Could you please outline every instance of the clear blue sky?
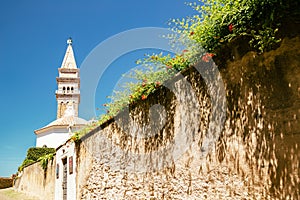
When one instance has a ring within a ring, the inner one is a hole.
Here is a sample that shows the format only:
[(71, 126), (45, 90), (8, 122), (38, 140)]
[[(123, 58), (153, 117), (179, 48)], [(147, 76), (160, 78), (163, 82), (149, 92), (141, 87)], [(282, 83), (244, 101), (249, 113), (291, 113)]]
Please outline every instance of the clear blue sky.
[[(192, 9), (184, 4), (185, 0), (110, 0), (95, 0), (91, 1), (67, 0), (25, 0), (8, 0), (0, 2), (0, 80), (1, 84), (0, 121), (0, 176), (9, 176), (17, 171), (17, 167), (21, 164), (29, 147), (35, 146), (35, 135), (33, 131), (42, 127), (54, 120), (56, 116), (56, 101), (55, 97), (57, 69), (61, 64), (66, 48), (66, 41), (70, 35), (73, 39), (73, 46), (77, 63), (79, 67), (87, 55), (102, 41), (114, 35), (132, 28), (147, 27), (168, 27), (167, 23), (170, 18), (181, 18), (194, 13)], [(130, 67), (136, 59), (132, 54), (126, 58), (122, 57), (115, 64)], [(105, 97), (109, 91), (103, 91), (96, 94), (96, 106), (105, 104)], [(110, 78), (105, 78), (101, 84), (111, 86)], [(108, 73), (112, 76), (115, 73)]]

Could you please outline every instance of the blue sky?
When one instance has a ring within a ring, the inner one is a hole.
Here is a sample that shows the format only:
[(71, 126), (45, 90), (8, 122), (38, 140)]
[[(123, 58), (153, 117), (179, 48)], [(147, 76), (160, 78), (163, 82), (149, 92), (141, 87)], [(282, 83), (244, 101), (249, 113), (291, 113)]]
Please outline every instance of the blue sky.
[[(42, 127), (56, 119), (56, 101), (55, 97), (57, 69), (61, 64), (67, 46), (66, 41), (70, 35), (73, 39), (73, 47), (77, 63), (79, 67), (88, 54), (101, 42), (114, 35), (130, 29), (144, 27), (168, 27), (167, 23), (170, 18), (181, 18), (195, 13), (191, 8), (185, 5), (183, 0), (153, 0), (149, 1), (143, 0), (114, 0), (110, 1), (99, 0), (95, 1), (61, 0), (9, 0), (0, 2), (0, 79), (1, 85), (0, 114), (0, 176), (9, 176), (17, 171), (17, 167), (21, 164), (29, 147), (35, 146), (35, 135), (33, 131)], [(115, 68), (111, 67), (109, 72), (98, 87), (102, 89), (97, 92), (95, 102), (97, 107), (105, 103), (105, 97), (110, 92), (110, 87), (105, 87), (113, 84), (111, 76), (119, 76), (120, 71), (119, 66), (130, 68), (143, 53), (139, 52), (135, 54), (130, 54), (121, 57), (114, 62)]]

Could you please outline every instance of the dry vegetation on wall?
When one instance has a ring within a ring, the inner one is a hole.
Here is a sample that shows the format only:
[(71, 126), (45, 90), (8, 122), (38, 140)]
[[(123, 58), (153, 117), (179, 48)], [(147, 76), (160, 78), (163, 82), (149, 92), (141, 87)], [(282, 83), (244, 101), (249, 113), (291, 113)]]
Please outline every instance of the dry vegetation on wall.
[(13, 183), (13, 178), (4, 178), (0, 177), (0, 189), (2, 189), (12, 187)]

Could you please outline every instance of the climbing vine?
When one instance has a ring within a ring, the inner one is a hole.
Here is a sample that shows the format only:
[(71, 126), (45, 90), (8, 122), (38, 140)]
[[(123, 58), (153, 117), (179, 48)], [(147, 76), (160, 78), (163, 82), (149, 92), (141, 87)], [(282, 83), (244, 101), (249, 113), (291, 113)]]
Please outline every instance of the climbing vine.
[(25, 167), (39, 161), (41, 157), (43, 157), (52, 154), (52, 156), (55, 152), (55, 150), (54, 148), (40, 147), (32, 147), (27, 150), (27, 153), (26, 157), (21, 165), (20, 167), (19, 165), (18, 171), (22, 171), (24, 168)]
[(54, 153), (51, 153), (47, 154), (43, 156), (41, 156), (38, 160), (40, 163), (41, 167), (45, 170), (47, 169), (48, 163), (49, 161), (53, 159), (54, 155)]

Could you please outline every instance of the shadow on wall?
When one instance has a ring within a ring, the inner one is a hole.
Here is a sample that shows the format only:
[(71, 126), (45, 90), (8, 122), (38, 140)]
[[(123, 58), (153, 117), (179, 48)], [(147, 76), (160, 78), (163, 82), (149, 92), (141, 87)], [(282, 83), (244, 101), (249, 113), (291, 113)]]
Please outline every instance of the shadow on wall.
[[(207, 86), (196, 69), (192, 67), (181, 74), (191, 85), (197, 96), (198, 104), (192, 104), (192, 98), (187, 89), (181, 87), (180, 82), (184, 79), (173, 80), (180, 94), (176, 97), (169, 89), (162, 87), (144, 101), (140, 101), (131, 105), (112, 120), (83, 137), (82, 142), (78, 147), (80, 150), (79, 157), (90, 155), (94, 158), (89, 163), (85, 163), (83, 157), (77, 165), (81, 181), (78, 189), (79, 195), (83, 199), (95, 197), (118, 198), (130, 199), (135, 197), (146, 198), (200, 198), (204, 199), (212, 195), (219, 197), (260, 198), (299, 199), (300, 185), (299, 172), (300, 154), (299, 148), (300, 140), (300, 100), (300, 38), (296, 37), (291, 39), (285, 38), (278, 49), (262, 54), (251, 52), (244, 53), (239, 59), (229, 60), (224, 68), (220, 71), (226, 88), (227, 108), (227, 116), (224, 129), (215, 149), (203, 160), (199, 155), (203, 154), (202, 144), (209, 127), (211, 111), (211, 98), (207, 92)], [(184, 147), (186, 152), (175, 158), (173, 153), (177, 149), (167, 148), (178, 137), (183, 140), (188, 140), (190, 145)], [(165, 109), (157, 108), (158, 112), (151, 113), (151, 108), (156, 105), (161, 105)], [(179, 137), (188, 132), (194, 133), (185, 139)], [(157, 124), (151, 124), (151, 115), (158, 120)], [(190, 104), (181, 104), (180, 98), (187, 99)], [(146, 129), (151, 126), (155, 128)]]
[[(226, 129), (219, 145), (219, 158), (222, 161), (225, 154), (230, 150), (231, 146), (226, 145), (231, 136), (237, 135), (242, 139), (245, 146), (246, 153), (244, 158), (250, 165), (252, 173), (252, 179), (247, 178), (249, 184), (257, 184), (269, 189), (270, 193), (277, 198), (284, 199), (288, 198), (295, 199), (299, 199), (300, 193), (300, 182), (299, 178), (300, 170), (300, 151), (299, 147), (300, 141), (300, 56), (300, 36), (291, 39), (286, 37), (282, 42), (280, 47), (275, 50), (261, 54), (250, 52), (246, 53), (241, 59), (227, 63), (226, 69), (222, 69), (222, 76), (226, 83), (227, 91), (228, 114), (229, 118)], [(238, 162), (235, 163), (235, 168), (242, 171)], [(229, 162), (234, 162), (236, 158), (225, 161)]]

